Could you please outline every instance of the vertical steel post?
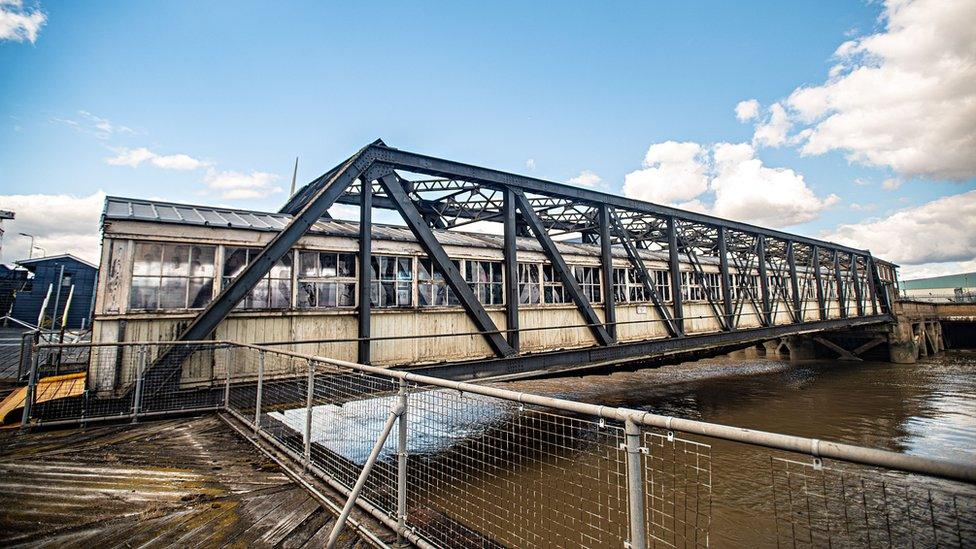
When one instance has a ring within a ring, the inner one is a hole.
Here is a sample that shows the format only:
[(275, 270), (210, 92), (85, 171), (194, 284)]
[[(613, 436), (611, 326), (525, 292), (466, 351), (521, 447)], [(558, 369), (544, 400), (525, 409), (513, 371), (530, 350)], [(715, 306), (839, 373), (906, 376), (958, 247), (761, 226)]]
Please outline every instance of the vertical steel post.
[(262, 404), (263, 384), (265, 361), (265, 350), (259, 350), (258, 375), (256, 393), (255, 411), (254, 422), (254, 434), (256, 438), (260, 429), (260, 420)]
[(679, 254), (675, 221), (674, 216), (668, 216), (666, 220), (669, 260), (669, 266), (671, 282), (671, 289), (674, 320), (674, 324), (679, 337), (685, 334), (681, 278)]
[(851, 271), (854, 285), (854, 290), (856, 305), (856, 312), (858, 316), (865, 316), (865, 310), (863, 298), (863, 291), (860, 274), (858, 270), (858, 257), (851, 251), (850, 256)]
[(136, 372), (135, 387), (133, 398), (132, 416), (132, 423), (136, 423), (141, 410), (143, 394), (143, 379), (146, 369), (146, 358), (147, 350), (144, 345), (138, 347), (138, 355)]
[(866, 267), (867, 271), (866, 276), (871, 304), (872, 315), (876, 315), (879, 314), (878, 306), (879, 300), (875, 281), (876, 273), (876, 268), (873, 257), (874, 256), (868, 255), (866, 259)]
[(519, 294), (518, 271), (516, 237), (517, 239), (516, 206), (515, 199), (511, 190), (507, 187), (503, 192), (504, 259), (505, 275), (505, 290), (506, 324), (509, 346), (517, 352), (519, 351), (520, 342), (519, 323)]
[(723, 309), (726, 320), (726, 325), (729, 331), (733, 331), (737, 323), (734, 318), (734, 309), (731, 290), (731, 278), (728, 257), (726, 228), (719, 225), (717, 234), (720, 265), (721, 287), (723, 303)]
[(836, 290), (838, 304), (841, 317), (846, 318), (848, 317), (845, 291), (843, 277), (841, 273), (840, 260), (840, 253), (838, 250), (834, 250), (833, 259)]
[(611, 225), (609, 208), (605, 203), (599, 206), (599, 234), (601, 249), (601, 269), (603, 281), (602, 291), (604, 303), (604, 323), (610, 336), (614, 341), (618, 339), (615, 310), (615, 294), (613, 284), (613, 268), (611, 242)]
[(399, 383), (399, 398), (401, 411), (398, 420), (398, 443), (397, 456), (398, 460), (397, 483), (397, 528), (398, 544), (402, 543), (403, 534), (406, 530), (407, 510), (407, 467), (408, 463), (407, 442), (408, 430), (407, 415), (408, 393), (406, 380), (401, 379)]
[(224, 347), (225, 373), (224, 403), (225, 411), (230, 409), (229, 399), (230, 397), (230, 381), (231, 375), (230, 370), (231, 362), (230, 358), (231, 352), (230, 346)]
[(630, 535), (629, 545), (631, 549), (642, 549), (647, 547), (645, 527), (644, 494), (642, 471), (641, 430), (632, 420), (627, 419), (625, 425), (627, 470)]
[(358, 310), (358, 362), (362, 364), (370, 364), (371, 310), (371, 242), (372, 214), (372, 181), (364, 174), (361, 179), (362, 181), (360, 195), (360, 230), (358, 296), (359, 305)]
[(798, 323), (803, 321), (803, 311), (799, 287), (799, 282), (795, 256), (795, 242), (790, 240), (787, 244), (787, 258), (789, 271), (792, 300), (792, 304), (795, 312), (794, 317)]
[(33, 355), (33, 359), (31, 368), (28, 374), (28, 382), (25, 394), (24, 406), (21, 430), (25, 431), (29, 429), (31, 415), (33, 411), (33, 407), (36, 390), (36, 385), (37, 381), (40, 357), (40, 349), (35, 347)]
[(309, 359), (308, 364), (306, 406), (305, 428), (303, 434), (303, 470), (307, 471), (310, 464), (311, 456), (312, 421), (315, 384), (315, 364), (313, 359)]
[(761, 295), (761, 302), (763, 310), (760, 317), (766, 326), (772, 326), (773, 322), (767, 273), (766, 250), (765, 236), (761, 234), (757, 236), (757, 243), (758, 265)]
[(827, 309), (822, 277), (820, 255), (820, 247), (814, 244), (812, 251), (813, 262), (816, 291), (820, 320), (827, 320)]
[[(63, 263), (60, 267), (58, 281), (58, 285), (52, 318), (51, 330), (57, 330), (57, 321), (59, 304), (60, 300), (61, 290), (61, 286), (63, 281), (64, 271), (64, 266)], [(39, 322), (38, 326), (39, 330), (42, 327)], [(43, 310), (42, 313), (43, 316)]]

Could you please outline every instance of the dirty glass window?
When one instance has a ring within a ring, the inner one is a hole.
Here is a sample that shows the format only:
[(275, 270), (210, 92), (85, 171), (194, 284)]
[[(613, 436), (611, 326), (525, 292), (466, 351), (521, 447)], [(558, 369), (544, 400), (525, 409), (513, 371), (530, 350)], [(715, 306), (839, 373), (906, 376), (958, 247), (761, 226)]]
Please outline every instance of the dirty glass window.
[(472, 260), (465, 260), (465, 279), (480, 302), (486, 305), (503, 305), (503, 291), (502, 262)]
[(562, 282), (552, 265), (542, 264), (543, 299), (544, 303), (549, 304), (567, 303), (567, 296)]
[(541, 300), (539, 272), (539, 264), (523, 263), (519, 262), (518, 265), (519, 301), (522, 304), (538, 304)]
[(718, 273), (703, 273), (701, 280), (696, 272), (681, 272), (682, 289), (682, 301), (705, 301), (709, 299), (715, 300), (720, 299), (721, 295), (720, 277)]
[(583, 293), (589, 302), (594, 303), (598, 303), (602, 302), (602, 293), (600, 277), (600, 267), (578, 266), (571, 266), (572, 271)]
[(371, 258), (370, 273), (371, 285), (370, 289), (371, 303), (372, 307), (385, 308), (412, 307), (413, 277), (413, 257), (374, 255)]
[[(235, 308), (240, 309), (281, 309), (288, 308), (291, 303), (292, 254), (289, 252), (273, 265), (268, 274), (263, 277), (248, 294)], [(261, 250), (256, 248), (224, 247), (223, 276), (224, 288), (243, 271), (245, 267), (256, 259)]]
[(299, 255), (298, 284), (297, 301), (300, 309), (347, 307), (355, 307), (356, 285), (356, 255), (352, 253), (302, 251)]
[(174, 244), (139, 242), (135, 244), (130, 295), (130, 310), (188, 309), (203, 308), (212, 300), (215, 268), (215, 247), (183, 244)]
[[(428, 258), (419, 258), (417, 270), (418, 292), (418, 303), (419, 307), (451, 306), (460, 305), (459, 301), (450, 288), (443, 273), (435, 267), (432, 260)], [(456, 268), (461, 271), (460, 261), (452, 260)]]

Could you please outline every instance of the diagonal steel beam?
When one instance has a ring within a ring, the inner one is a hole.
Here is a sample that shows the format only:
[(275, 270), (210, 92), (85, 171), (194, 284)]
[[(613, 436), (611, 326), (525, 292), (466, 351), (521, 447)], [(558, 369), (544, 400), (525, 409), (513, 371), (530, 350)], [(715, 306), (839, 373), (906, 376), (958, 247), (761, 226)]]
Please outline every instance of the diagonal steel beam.
[(600, 345), (609, 345), (614, 342), (582, 291), (573, 274), (559, 252), (524, 194), (519, 190), (513, 190), (513, 195), (522, 217), (540, 244), (545, 254), (563, 283), (564, 287), (576, 305)]
[[(615, 213), (611, 217), (614, 223), (614, 227), (628, 256), (629, 261), (636, 271), (646, 293), (651, 299), (656, 311), (663, 320), (666, 328), (671, 338), (679, 335), (671, 315), (665, 306), (663, 300), (657, 291), (654, 283), (628, 232), (621, 224)], [(672, 287), (672, 297), (675, 291)]]
[(787, 242), (787, 259), (789, 271), (790, 284), (792, 296), (792, 304), (794, 312), (794, 322), (798, 323), (803, 322), (803, 310), (801, 300), (800, 289), (795, 254), (795, 244), (793, 240)]
[(495, 353), (502, 357), (514, 355), (515, 351), (498, 330), (496, 326), (435, 236), (395, 176), (391, 174), (379, 178), (380, 183), (388, 196), (395, 204), (401, 215), (420, 245), (442, 273), (469, 316)]

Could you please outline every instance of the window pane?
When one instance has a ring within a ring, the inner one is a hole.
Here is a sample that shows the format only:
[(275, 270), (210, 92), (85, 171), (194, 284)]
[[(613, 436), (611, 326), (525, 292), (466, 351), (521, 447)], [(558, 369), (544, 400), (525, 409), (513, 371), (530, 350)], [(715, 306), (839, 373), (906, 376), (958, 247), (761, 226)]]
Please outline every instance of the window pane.
[(144, 243), (137, 243), (135, 253), (133, 268), (133, 275), (160, 275), (161, 269), (162, 245), (158, 244)]
[(347, 307), (355, 306), (355, 284), (349, 283), (339, 283), (337, 291), (338, 306)]
[(323, 277), (335, 277), (337, 273), (337, 254), (331, 253), (320, 253), (320, 276)]
[(303, 277), (314, 277), (318, 276), (318, 253), (314, 252), (300, 252), (300, 258), (299, 275)]
[(422, 307), (431, 306), (435, 304), (434, 300), (435, 288), (434, 284), (418, 284), (418, 305)]
[(378, 280), (378, 274), (380, 270), (379, 264), (380, 266), (379, 256), (372, 255), (370, 263), (370, 280)]
[(418, 260), (418, 280), (430, 280), (432, 277), (432, 260), (422, 258)]
[(412, 305), (412, 284), (409, 282), (396, 282), (397, 302), (397, 306), (402, 307), (408, 307)]
[(268, 308), (270, 290), (269, 285), (269, 281), (266, 279), (262, 279), (255, 287), (245, 300), (245, 308)]
[(396, 297), (395, 284), (392, 282), (386, 282), (382, 284), (381, 302), (380, 307), (396, 307)]
[(187, 279), (183, 278), (163, 278), (161, 282), (159, 294), (159, 307), (165, 309), (186, 308)]
[(413, 271), (412, 264), (412, 258), (398, 258), (397, 279), (402, 281), (403, 280), (412, 280), (413, 277), (412, 272)]
[(223, 271), (223, 276), (228, 277), (233, 277), (238, 275), (247, 264), (247, 250), (242, 248), (235, 248), (229, 247), (225, 249), (225, 255)]
[(159, 286), (159, 277), (133, 277), (131, 286), (130, 301), (130, 307), (134, 309), (157, 309), (157, 297)]
[(319, 283), (319, 307), (337, 307), (337, 288), (335, 283)]
[(165, 276), (187, 276), (189, 273), (189, 255), (190, 247), (185, 245), (165, 245), (163, 251), (163, 257), (162, 274)]
[(278, 279), (270, 281), (271, 294), (270, 297), (270, 307), (278, 309), (289, 307), (291, 300), (291, 281), (289, 277), (288, 279)]
[(318, 301), (315, 283), (309, 282), (299, 282), (297, 294), (298, 306), (300, 308), (313, 308), (317, 306)]
[(338, 254), (338, 276), (345, 277), (351, 277), (356, 276), (356, 270), (355, 266), (356, 262), (356, 254)]
[(291, 278), (291, 268), (293, 260), (291, 252), (290, 252), (281, 257), (271, 268), (269, 276), (272, 278)]
[(381, 272), (382, 279), (389, 280), (394, 280), (396, 273), (396, 258), (383, 256), (381, 264), (382, 267)]
[(213, 292), (213, 278), (191, 278), (189, 282), (189, 287), (188, 306), (191, 308), (203, 308), (211, 301)]
[(191, 250), (191, 255), (190, 276), (197, 277), (214, 277), (215, 247), (209, 246), (194, 246)]

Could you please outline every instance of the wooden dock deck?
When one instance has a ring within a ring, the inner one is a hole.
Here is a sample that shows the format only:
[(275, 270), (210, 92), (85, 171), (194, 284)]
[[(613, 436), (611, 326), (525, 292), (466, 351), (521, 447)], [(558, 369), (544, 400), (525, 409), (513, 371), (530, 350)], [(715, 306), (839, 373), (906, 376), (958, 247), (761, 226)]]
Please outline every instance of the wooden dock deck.
[[(63, 547), (245, 547), (323, 547), (336, 516), (250, 443), (244, 440), (218, 417), (210, 415), (142, 423), (18, 434), (14, 429), (0, 433), (0, 546)], [(374, 545), (347, 527), (339, 546), (366, 547)], [(392, 544), (388, 531), (382, 541)]]

